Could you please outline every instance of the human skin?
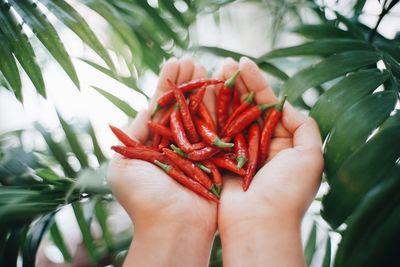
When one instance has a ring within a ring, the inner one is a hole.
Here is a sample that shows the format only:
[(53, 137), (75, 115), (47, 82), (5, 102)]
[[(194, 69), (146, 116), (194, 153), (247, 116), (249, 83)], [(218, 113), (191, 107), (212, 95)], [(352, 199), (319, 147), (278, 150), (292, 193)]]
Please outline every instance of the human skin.
[[(243, 192), (240, 178), (232, 175), (225, 175), (220, 204), (217, 211), (216, 205), (199, 197), (174, 181), (152, 164), (138, 160), (125, 159), (117, 155), (111, 161), (108, 172), (108, 180), (112, 187), (114, 194), (130, 216), (134, 224), (134, 238), (123, 266), (207, 266), (214, 236), (218, 225), (222, 241), (224, 266), (305, 266), (301, 245), (300, 228), (302, 217), (314, 197), (319, 185), (323, 164), (320, 135), (317, 125), (313, 120), (292, 108), (288, 103), (284, 105), (282, 121), (275, 130), (267, 163), (255, 176), (247, 192)], [(242, 58), (239, 64), (230, 59), (226, 60), (218, 77), (226, 79), (237, 69), (241, 71), (236, 83), (243, 99), (249, 91), (254, 91), (256, 103), (275, 103), (277, 99), (256, 65), (247, 58)], [(150, 105), (150, 111), (154, 107), (155, 99), (167, 89), (167, 79), (180, 83), (205, 76), (205, 69), (186, 58), (181, 60), (171, 59), (164, 66), (160, 74), (158, 87)], [(130, 135), (144, 144), (148, 138), (148, 128), (143, 126), (149, 118), (149, 111), (143, 111), (138, 116), (131, 126)], [(205, 103), (214, 116), (215, 95), (217, 88), (207, 88)]]

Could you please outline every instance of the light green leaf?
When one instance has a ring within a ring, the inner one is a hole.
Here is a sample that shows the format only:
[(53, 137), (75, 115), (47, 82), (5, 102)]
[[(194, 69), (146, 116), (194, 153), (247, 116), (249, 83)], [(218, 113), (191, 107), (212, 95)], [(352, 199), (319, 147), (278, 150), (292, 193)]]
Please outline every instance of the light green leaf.
[(71, 166), (68, 161), (66, 153), (63, 148), (59, 144), (55, 142), (51, 136), (51, 134), (45, 130), (43, 126), (39, 123), (35, 123), (35, 128), (41, 133), (47, 144), (49, 148), (49, 149), (57, 161), (61, 166), (68, 177), (75, 177), (76, 173)]
[(23, 99), (22, 94), (21, 86), (21, 82), (17, 65), (13, 56), (12, 51), (4, 35), (0, 29), (0, 58), (1, 56), (0, 65), (0, 69), (5, 78), (12, 88), (18, 100), (22, 102)]
[(283, 81), (286, 81), (289, 77), (286, 73), (274, 65), (266, 61), (263, 61), (258, 63), (259, 68), (268, 73)]
[(317, 228), (315, 222), (314, 222), (306, 243), (304, 254), (306, 260), (307, 266), (310, 266), (311, 263), (315, 252), (316, 251), (317, 233)]
[(128, 116), (132, 118), (136, 117), (137, 111), (134, 109), (127, 103), (119, 98), (104, 90), (94, 86), (92, 86), (94, 89), (106, 98), (111, 102), (123, 112)]
[(225, 58), (226, 57), (230, 57), (237, 61), (240, 60), (241, 57), (247, 57), (251, 58), (250, 56), (240, 53), (229, 50), (223, 49), (223, 48), (208, 46), (195, 46), (191, 47), (191, 50), (200, 51), (213, 54), (217, 56)]
[(99, 164), (104, 163), (102, 162), (106, 161), (106, 158), (100, 147), (97, 137), (93, 128), (92, 124), (89, 121), (88, 128), (88, 132), (91, 137), (93, 148), (94, 153), (97, 159)]
[(178, 10), (176, 8), (174, 4), (174, 1), (160, 1), (159, 4), (160, 4), (167, 9), (172, 16), (173, 16), (176, 21), (180, 23), (183, 28), (185, 28), (189, 27), (189, 25), (186, 20), (182, 13)]
[(36, 222), (32, 225), (27, 234), (24, 244), (22, 258), (23, 256), (23, 267), (34, 267), (36, 262), (36, 256), (37, 250), (42, 239), (44, 235), (52, 224), (54, 219), (54, 213), (50, 213), (43, 216)]
[(56, 222), (53, 222), (53, 223), (50, 229), (50, 234), (52, 239), (54, 243), (63, 255), (64, 261), (71, 263), (72, 259), (72, 257), (68, 250), (63, 237)]
[(86, 168), (90, 166), (89, 165), (87, 155), (82, 146), (79, 142), (76, 134), (71, 127), (63, 118), (59, 112), (60, 111), (57, 111), (57, 115), (59, 119), (67, 140), (73, 152), (79, 161), (82, 168)]
[(329, 24), (323, 24), (319, 25), (302, 25), (298, 27), (297, 27), (292, 31), (303, 36), (310, 39), (320, 39), (341, 38), (355, 38), (355, 36), (351, 33), (347, 31), (345, 31), (334, 26)]
[(357, 40), (351, 39), (324, 39), (322, 40), (314, 41), (296, 46), (278, 49), (271, 51), (259, 58), (260, 61), (273, 58), (284, 57), (298, 56), (315, 55), (319, 55), (323, 56), (343, 52), (355, 50), (369, 50), (373, 51), (374, 47), (369, 44), (369, 43)]
[(100, 42), (89, 26), (79, 13), (71, 6), (67, 2), (63, 0), (39, 0), (48, 9), (61, 21), (70, 29), (76, 34), (78, 35), (80, 39), (91, 47), (104, 61), (110, 68), (115, 70), (114, 65), (109, 55), (104, 47)]
[(93, 264), (98, 262), (99, 258), (99, 257), (94, 241), (93, 237), (90, 230), (90, 226), (85, 219), (81, 203), (79, 202), (73, 202), (72, 205), (73, 210), (80, 229), (82, 234), (83, 243), (84, 243), (89, 256), (90, 260)]
[(75, 70), (70, 58), (63, 45), (55, 29), (47, 19), (45, 15), (37, 6), (38, 5), (30, 0), (20, 1), (14, 0), (10, 0), (9, 2), (22, 18), (26, 24), (30, 27), (37, 37), (57, 61), (62, 67), (69, 76), (74, 83), (78, 88), (80, 87), (78, 78)]
[(338, 226), (347, 218), (365, 194), (392, 169), (396, 166), (396, 162), (400, 156), (400, 139), (395, 137), (400, 136), (400, 124), (392, 125), (386, 127), (375, 135), (365, 144), (347, 158), (338, 170), (336, 179), (332, 181), (331, 186), (332, 190), (323, 198), (324, 211), (323, 216), (334, 226)]
[(38, 91), (42, 96), (46, 97), (45, 87), (41, 71), (39, 67), (35, 57), (35, 53), (27, 37), (22, 30), (22, 28), (17, 21), (14, 15), (10, 11), (10, 9), (5, 7), (4, 0), (0, 0), (0, 23), (2, 26), (2, 30), (4, 34), (8, 40), (9, 44), (13, 47), (14, 54)]
[(362, 145), (363, 145), (373, 130), (383, 123), (393, 110), (397, 100), (395, 92), (381, 92), (365, 97), (356, 103), (341, 116), (336, 123), (325, 145), (325, 165), (328, 183), (329, 182), (333, 181), (337, 174), (336, 172), (347, 158)]
[(377, 52), (361, 51), (353, 51), (333, 55), (315, 65), (313, 65), (302, 70), (297, 73), (284, 83), (283, 88), (284, 92), (287, 94), (290, 101), (294, 101), (298, 98), (308, 89), (338, 77), (349, 72), (357, 70), (361, 68), (375, 63), (381, 59), (381, 55)]
[(322, 137), (325, 138), (336, 122), (344, 112), (354, 104), (364, 97), (372, 93), (376, 87), (384, 83), (385, 79), (386, 81), (390, 74), (386, 71), (382, 72), (376, 69), (369, 70), (364, 70), (351, 74), (344, 78), (329, 89), (322, 95), (311, 110), (310, 114), (318, 123)]
[(105, 203), (100, 199), (96, 201), (94, 209), (95, 215), (100, 226), (102, 230), (102, 236), (109, 251), (113, 251), (114, 246), (113, 243), (112, 237), (107, 224), (108, 213), (106, 207)]

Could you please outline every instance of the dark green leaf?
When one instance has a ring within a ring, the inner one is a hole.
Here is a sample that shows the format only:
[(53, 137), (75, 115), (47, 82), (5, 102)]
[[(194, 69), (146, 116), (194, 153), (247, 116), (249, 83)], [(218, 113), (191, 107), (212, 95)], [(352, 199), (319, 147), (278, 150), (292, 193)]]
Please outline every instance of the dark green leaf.
[(106, 157), (105, 157), (99, 144), (95, 133), (93, 127), (91, 123), (89, 121), (88, 128), (88, 132), (91, 137), (94, 153), (99, 163), (100, 164), (106, 161)]
[(294, 101), (302, 95), (309, 88), (316, 86), (350, 72), (375, 63), (381, 59), (381, 55), (377, 52), (361, 51), (353, 51), (333, 55), (315, 65), (313, 65), (302, 70), (297, 73), (284, 83), (283, 88), (287, 94), (290, 101)]
[(337, 171), (345, 160), (365, 142), (374, 129), (376, 129), (389, 116), (395, 105), (396, 101), (396, 94), (392, 92), (381, 92), (365, 97), (349, 108), (337, 121), (325, 145), (325, 165), (328, 182), (333, 181)]
[(129, 117), (133, 118), (136, 116), (137, 112), (137, 111), (132, 108), (129, 104), (117, 97), (106, 91), (94, 86), (92, 86), (95, 90), (101, 94), (111, 102)]
[(174, 4), (174, 1), (160, 1), (159, 3), (167, 9), (174, 18), (174, 19), (180, 23), (183, 28), (187, 28), (189, 25), (186, 20), (182, 13), (178, 10), (176, 8)]
[(306, 260), (307, 266), (310, 266), (311, 263), (315, 252), (316, 251), (317, 233), (317, 228), (315, 223), (314, 223), (309, 235), (307, 241), (305, 249), (304, 254)]
[(35, 126), (37, 130), (41, 133), (47, 144), (51, 152), (59, 164), (60, 164), (64, 171), (67, 176), (71, 177), (75, 177), (76, 173), (71, 166), (68, 161), (66, 153), (60, 145), (53, 140), (50, 133), (46, 131), (42, 125), (36, 122)]
[(23, 98), (22, 97), (21, 82), (17, 65), (13, 56), (11, 48), (3, 33), (0, 28), (0, 56), (2, 60), (0, 60), (0, 69), (5, 78), (12, 88), (18, 100), (22, 102)]
[(80, 202), (73, 202), (72, 205), (73, 210), (80, 229), (82, 234), (83, 243), (84, 243), (90, 259), (92, 263), (94, 263), (98, 262), (99, 258), (94, 241), (93, 237), (90, 230), (90, 226), (85, 219), (85, 218), (82, 207)]
[(50, 213), (43, 216), (36, 222), (32, 225), (27, 234), (26, 239), (23, 250), (23, 267), (34, 267), (36, 260), (36, 253), (43, 236), (47, 231), (52, 224), (54, 217), (54, 213)]
[(344, 112), (354, 104), (364, 97), (370, 94), (389, 77), (389, 73), (385, 71), (382, 72), (376, 69), (364, 70), (349, 75), (333, 86), (323, 94), (315, 104), (310, 113), (310, 114), (318, 123), (322, 137), (325, 138), (336, 122)]
[(27, 25), (29, 25), (32, 30), (38, 38), (47, 49), (58, 62), (69, 76), (76, 86), (79, 88), (79, 81), (75, 70), (70, 58), (63, 45), (56, 31), (43, 13), (37, 6), (38, 5), (30, 0), (20, 1), (14, 0), (10, 0), (9, 2), (22, 18)]
[(58, 111), (57, 110), (57, 114), (66, 137), (71, 148), (75, 155), (79, 161), (82, 168), (86, 168), (90, 166), (89, 165), (87, 155), (82, 146), (79, 142), (76, 134), (71, 127), (62, 117)]
[(361, 29), (351, 20), (342, 15), (338, 12), (335, 12), (336, 15), (338, 20), (339, 21), (345, 24), (349, 32), (350, 32), (356, 37), (359, 39), (364, 40), (364, 35)]
[(23, 33), (21, 25), (20, 26), (15, 17), (11, 12), (12, 11), (4, 6), (4, 0), (1, 0), (0, 15), (0, 23), (2, 26), (2, 30), (7, 38), (9, 42), (10, 46), (12, 46), (14, 54), (38, 91), (42, 96), (46, 97), (45, 87), (41, 71), (36, 61), (34, 51), (26, 35)]
[(102, 236), (109, 251), (112, 251), (114, 246), (113, 243), (112, 237), (107, 224), (108, 213), (106, 209), (105, 203), (101, 200), (97, 200), (94, 209), (97, 220), (102, 230)]
[(337, 227), (346, 219), (369, 190), (396, 165), (396, 162), (400, 156), (400, 140), (396, 137), (400, 136), (400, 125), (386, 128), (375, 135), (365, 144), (347, 158), (338, 171), (337, 178), (332, 183), (332, 188), (324, 198), (323, 201), (324, 208), (323, 215), (333, 227)]
[(325, 252), (321, 267), (330, 267), (331, 263), (331, 240), (329, 234), (328, 235), (326, 240), (325, 251)]
[(268, 62), (264, 61), (258, 63), (259, 68), (268, 73), (283, 81), (286, 81), (289, 77), (286, 73), (274, 65)]
[(324, 25), (302, 25), (298, 27), (297, 27), (292, 31), (303, 36), (310, 39), (317, 39), (344, 38), (355, 38), (355, 36), (351, 33), (338, 28), (332, 25), (326, 24), (322, 24)]
[(355, 4), (353, 9), (354, 11), (354, 15), (357, 19), (361, 14), (363, 9), (366, 2), (366, 0), (357, 0)]
[(48, 9), (61, 21), (69, 28), (78, 35), (80, 39), (91, 47), (104, 61), (110, 68), (115, 69), (115, 68), (111, 59), (103, 45), (100, 42), (89, 26), (79, 13), (71, 6), (64, 0), (40, 0), (46, 7)]
[(62, 235), (60, 231), (56, 222), (54, 222), (51, 227), (50, 230), (50, 234), (52, 239), (54, 243), (60, 251), (62, 253), (64, 260), (65, 261), (69, 263), (72, 261), (72, 256), (71, 256), (65, 243)]
[(16, 228), (12, 229), (7, 240), (4, 251), (2, 261), (0, 265), (6, 267), (4, 266), (11, 267), (17, 267), (17, 261), (19, 250), (20, 247), (23, 242), (22, 242), (26, 233), (26, 227), (19, 227), (21, 228)]
[(272, 58), (285, 57), (297, 56), (314, 55), (320, 55), (324, 56), (329, 55), (336, 53), (344, 52), (354, 50), (374, 50), (373, 46), (366, 42), (361, 41), (352, 39), (325, 39), (323, 40), (314, 41), (296, 46), (278, 49), (272, 51), (262, 56), (259, 60), (264, 60)]
[(220, 57), (230, 57), (237, 61), (240, 60), (241, 57), (247, 57), (251, 58), (250, 56), (236, 52), (217, 47), (205, 46), (195, 46), (190, 49), (197, 51), (201, 51), (213, 54)]

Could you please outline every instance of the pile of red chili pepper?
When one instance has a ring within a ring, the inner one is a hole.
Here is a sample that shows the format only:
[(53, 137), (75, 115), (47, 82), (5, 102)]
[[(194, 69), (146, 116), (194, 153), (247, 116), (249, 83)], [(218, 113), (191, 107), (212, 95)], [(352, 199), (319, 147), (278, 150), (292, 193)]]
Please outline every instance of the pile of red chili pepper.
[[(229, 171), (243, 177), (243, 191), (247, 190), (253, 177), (258, 169), (263, 166), (268, 156), (268, 152), (272, 134), (282, 115), (282, 110), (286, 96), (279, 103), (269, 104), (254, 104), (254, 95), (251, 91), (240, 104), (239, 92), (235, 86), (235, 79), (240, 74), (238, 70), (226, 81), (215, 79), (201, 79), (177, 85), (168, 80), (171, 89), (158, 98), (156, 108), (153, 114), (157, 113), (157, 119), (148, 120), (148, 126), (151, 132), (151, 144), (145, 145), (135, 141), (118, 128), (110, 126), (113, 132), (124, 145), (112, 146), (113, 150), (130, 159), (139, 159), (155, 164), (163, 170), (172, 178), (189, 189), (201, 196), (217, 203), (222, 187), (222, 172)], [(216, 107), (216, 123), (203, 101), (207, 86), (217, 86)]]

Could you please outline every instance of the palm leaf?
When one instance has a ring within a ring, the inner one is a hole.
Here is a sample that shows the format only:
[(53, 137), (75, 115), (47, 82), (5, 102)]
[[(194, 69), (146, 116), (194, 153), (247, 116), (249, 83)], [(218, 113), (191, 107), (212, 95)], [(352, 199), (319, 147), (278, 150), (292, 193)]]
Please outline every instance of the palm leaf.
[(60, 251), (63, 256), (64, 260), (65, 261), (69, 263), (72, 261), (72, 257), (70, 254), (66, 245), (63, 237), (56, 222), (54, 221), (50, 229), (50, 232), (51, 238), (54, 243)]
[(0, 69), (2, 73), (13, 90), (17, 98), (22, 102), (22, 93), (21, 82), (18, 69), (13, 55), (12, 50), (9, 46), (2, 31), (0, 29), (0, 55), (2, 59), (0, 62)]
[(136, 110), (131, 107), (128, 103), (113, 95), (104, 90), (94, 86), (92, 86), (94, 89), (106, 98), (111, 102), (129, 117), (133, 118), (136, 116), (137, 112)]

